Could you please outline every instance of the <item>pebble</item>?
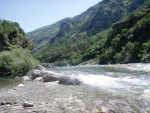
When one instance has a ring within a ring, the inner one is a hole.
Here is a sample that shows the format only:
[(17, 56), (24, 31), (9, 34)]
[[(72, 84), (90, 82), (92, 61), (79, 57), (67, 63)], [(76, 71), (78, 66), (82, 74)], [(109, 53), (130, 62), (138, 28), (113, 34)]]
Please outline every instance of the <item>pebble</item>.
[(24, 87), (24, 85), (23, 84), (19, 84), (18, 87)]
[(29, 102), (25, 101), (23, 104), (23, 107), (26, 107), (24, 108), (29, 107), (33, 107), (34, 106), (33, 102)]

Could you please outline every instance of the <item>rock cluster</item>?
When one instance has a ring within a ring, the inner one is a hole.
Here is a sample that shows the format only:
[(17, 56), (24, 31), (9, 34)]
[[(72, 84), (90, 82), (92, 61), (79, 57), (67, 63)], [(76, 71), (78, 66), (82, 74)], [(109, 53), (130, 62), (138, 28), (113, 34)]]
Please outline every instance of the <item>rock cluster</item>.
[(65, 75), (59, 75), (51, 71), (49, 71), (43, 68), (44, 67), (39, 67), (41, 68), (34, 70), (30, 72), (25, 76), (22, 77), (22, 80), (25, 81), (37, 81), (46, 82), (50, 82), (59, 81), (59, 84), (72, 85), (78, 85), (82, 83), (83, 81), (77, 76), (69, 75), (71, 76)]
[(4, 101), (0, 102), (1, 107), (2, 106), (7, 105), (17, 105), (17, 102), (15, 100), (14, 102), (8, 101)]

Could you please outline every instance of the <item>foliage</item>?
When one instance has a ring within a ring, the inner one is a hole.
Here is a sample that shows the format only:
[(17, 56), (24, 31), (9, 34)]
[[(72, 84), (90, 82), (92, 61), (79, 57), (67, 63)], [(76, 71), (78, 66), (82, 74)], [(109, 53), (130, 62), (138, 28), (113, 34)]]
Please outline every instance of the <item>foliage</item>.
[(1, 48), (0, 46), (0, 51), (7, 50), (9, 50), (9, 47), (12, 45), (17, 45), (23, 47), (21, 48), (25, 48), (32, 49), (33, 47), (33, 43), (28, 39), (27, 38), (26, 34), (23, 30), (19, 25), (19, 24), (15, 22), (11, 22), (6, 20), (0, 20), (0, 44)]
[(11, 22), (6, 20), (0, 20), (0, 76), (12, 76), (12, 77), (25, 75), (27, 72), (37, 67), (39, 63), (38, 62), (38, 61), (33, 58), (29, 51), (29, 50), (33, 48), (33, 43), (28, 39), (27, 38), (26, 34), (23, 30), (19, 25), (19, 24), (15, 22)]
[(36, 61), (28, 51), (21, 48), (18, 48), (14, 47), (16, 48), (9, 50), (11, 51), (6, 51), (0, 52), (0, 72), (2, 75), (6, 73), (11, 75), (13, 77), (18, 76), (22, 76), (24, 75), (29, 71), (35, 68), (37, 68), (38, 64), (39, 64), (37, 60)]
[(56, 34), (51, 35), (51, 33), (45, 34), (49, 36), (46, 40), (44, 39), (45, 35), (40, 34), (45, 32), (40, 30), (32, 32), (34, 33), (33, 39), (36, 40), (36, 35), (42, 39), (43, 39), (41, 43), (36, 43), (40, 45), (34, 50), (34, 54), (36, 58), (43, 62), (51, 62), (55, 63), (63, 60), (74, 65), (93, 59), (98, 59), (100, 64), (117, 63), (132, 63), (141, 62), (143, 58), (147, 59), (146, 55), (150, 53), (150, 48), (149, 44), (150, 36), (149, 32), (150, 28), (150, 17), (149, 0), (141, 0), (137, 2), (137, 0), (127, 0), (118, 2), (118, 0), (113, 0), (109, 1), (104, 1), (89, 9), (85, 12), (71, 19), (67, 19), (62, 22), (58, 23), (54, 24), (55, 25), (57, 24), (57, 30), (52, 28), (48, 29), (51, 31), (54, 30)]

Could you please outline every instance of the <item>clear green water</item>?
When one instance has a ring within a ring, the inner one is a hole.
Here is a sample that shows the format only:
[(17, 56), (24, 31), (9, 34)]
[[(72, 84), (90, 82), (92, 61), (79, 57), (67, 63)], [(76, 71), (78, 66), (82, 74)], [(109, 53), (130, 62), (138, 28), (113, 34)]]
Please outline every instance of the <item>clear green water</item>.
[(0, 78), (0, 88), (11, 88), (17, 86), (20, 82), (21, 84), (21, 80), (20, 79), (8, 78), (2, 78), (4, 77)]

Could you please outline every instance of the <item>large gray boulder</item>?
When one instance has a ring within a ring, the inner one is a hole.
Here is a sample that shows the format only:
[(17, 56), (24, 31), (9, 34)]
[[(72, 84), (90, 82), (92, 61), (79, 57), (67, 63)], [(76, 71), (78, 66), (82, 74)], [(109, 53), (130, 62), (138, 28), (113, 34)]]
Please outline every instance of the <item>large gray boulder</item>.
[(50, 73), (50, 72), (43, 70), (33, 70), (31, 73), (31, 79), (33, 80), (38, 77), (43, 77), (45, 75)]
[(58, 80), (58, 76), (57, 76), (53, 74), (47, 74), (43, 76), (43, 82), (50, 82), (57, 81)]
[(59, 84), (72, 85), (78, 85), (84, 82), (77, 76), (70, 75), (72, 76), (60, 76), (59, 79)]

